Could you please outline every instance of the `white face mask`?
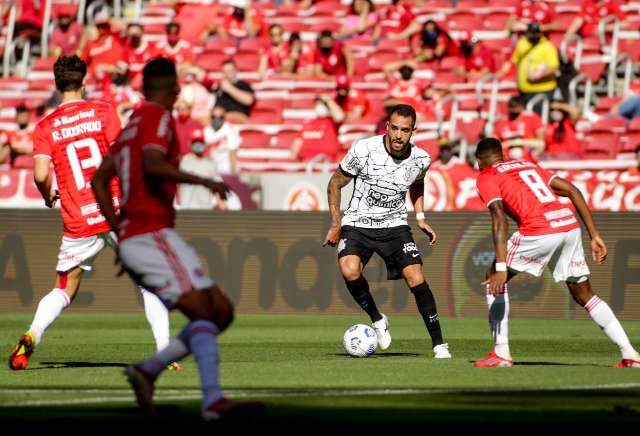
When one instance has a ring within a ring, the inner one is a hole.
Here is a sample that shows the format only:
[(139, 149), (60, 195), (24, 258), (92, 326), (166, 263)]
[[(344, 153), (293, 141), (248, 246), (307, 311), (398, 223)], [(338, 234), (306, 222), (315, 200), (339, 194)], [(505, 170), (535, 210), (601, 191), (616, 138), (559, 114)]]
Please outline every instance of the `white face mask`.
[(521, 147), (511, 147), (508, 153), (510, 158), (516, 160), (523, 158), (525, 153), (524, 154), (524, 149)]
[(315, 111), (318, 118), (322, 118), (330, 116), (329, 115), (329, 111), (325, 104), (319, 103), (318, 102), (315, 106)]
[(549, 117), (552, 121), (557, 122), (558, 122), (562, 121), (563, 117), (563, 113), (561, 111), (555, 110), (550, 112)]

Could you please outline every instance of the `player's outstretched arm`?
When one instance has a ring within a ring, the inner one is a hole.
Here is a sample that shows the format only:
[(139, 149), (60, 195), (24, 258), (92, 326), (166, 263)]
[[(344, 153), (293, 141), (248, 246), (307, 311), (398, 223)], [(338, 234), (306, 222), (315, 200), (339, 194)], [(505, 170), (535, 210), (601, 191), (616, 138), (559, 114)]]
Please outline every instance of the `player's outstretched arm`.
[(502, 202), (501, 200), (495, 200), (488, 206), (492, 219), (492, 232), (495, 250), (496, 260), (496, 266), (494, 271), (489, 278), (484, 284), (489, 283), (489, 290), (493, 295), (497, 295), (503, 292), (504, 286), (508, 278), (506, 268), (507, 246), (509, 226)]
[(50, 208), (54, 207), (56, 202), (59, 197), (57, 191), (52, 189), (52, 177), (50, 169), (51, 160), (49, 157), (37, 156), (34, 160), (34, 181), (39, 191), (45, 202), (45, 205)]
[(417, 226), (430, 238), (430, 245), (436, 244), (437, 235), (433, 229), (426, 222), (424, 218), (424, 179), (416, 180), (416, 181), (409, 187), (409, 192), (410, 198), (417, 216)]
[(340, 234), (341, 222), (341, 213), (340, 209), (341, 197), (341, 189), (351, 181), (352, 177), (342, 171), (342, 170), (339, 166), (328, 183), (327, 191), (328, 201), (331, 219), (331, 226), (325, 238), (323, 245), (336, 246)]
[(206, 179), (186, 172), (181, 171), (166, 161), (165, 154), (161, 151), (153, 149), (148, 149), (143, 152), (143, 170), (145, 175), (163, 180), (172, 183), (180, 183), (201, 185), (206, 187), (214, 193), (219, 194), (223, 200), (228, 199), (226, 195), (229, 190), (225, 184), (221, 182), (217, 182), (210, 179)]
[(102, 213), (113, 231), (117, 231), (118, 227), (118, 218), (113, 203), (113, 194), (111, 188), (111, 180), (117, 175), (115, 164), (111, 156), (107, 155), (104, 159), (91, 180), (91, 186)]
[(602, 264), (606, 260), (607, 254), (607, 249), (606, 245), (600, 236), (586, 201), (578, 188), (567, 180), (560, 177), (554, 177), (549, 184), (557, 195), (569, 198), (575, 207), (577, 212), (587, 228), (591, 241), (592, 257), (595, 263)]

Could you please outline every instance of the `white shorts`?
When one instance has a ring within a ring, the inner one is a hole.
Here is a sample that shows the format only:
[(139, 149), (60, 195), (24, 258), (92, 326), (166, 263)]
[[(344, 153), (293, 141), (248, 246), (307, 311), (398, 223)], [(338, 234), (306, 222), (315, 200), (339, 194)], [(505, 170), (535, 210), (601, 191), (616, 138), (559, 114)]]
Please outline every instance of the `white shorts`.
[(205, 274), (196, 251), (181, 238), (174, 229), (166, 228), (156, 232), (147, 233), (129, 238), (121, 242), (119, 246), (119, 256), (123, 265), (138, 284), (155, 293), (169, 308), (173, 307), (180, 297), (185, 293), (210, 287), (214, 285), (213, 280)]
[(553, 234), (532, 236), (524, 236), (517, 232), (512, 235), (508, 242), (507, 258), (506, 263), (510, 269), (519, 272), (526, 272), (538, 277), (542, 275), (543, 269), (550, 261), (556, 251), (561, 250), (553, 268), (553, 277), (556, 282), (565, 281), (571, 281), (589, 275), (590, 271), (586, 263), (582, 243), (581, 230), (577, 228), (567, 232)]
[(92, 269), (92, 263), (94, 259), (107, 245), (113, 248), (117, 245), (117, 238), (113, 232), (107, 232), (96, 235), (82, 238), (75, 238), (63, 237), (59, 252), (56, 271), (61, 272), (66, 272), (76, 267), (80, 268), (83, 270), (88, 271)]

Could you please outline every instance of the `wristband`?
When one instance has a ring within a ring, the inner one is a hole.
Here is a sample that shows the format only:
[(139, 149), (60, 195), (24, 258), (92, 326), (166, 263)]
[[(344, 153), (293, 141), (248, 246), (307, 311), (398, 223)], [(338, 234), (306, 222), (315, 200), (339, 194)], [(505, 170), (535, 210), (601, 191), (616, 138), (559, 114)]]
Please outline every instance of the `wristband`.
[(507, 271), (507, 267), (506, 262), (496, 262), (495, 267), (495, 271), (498, 272), (505, 272)]
[(420, 213), (416, 213), (416, 219), (419, 220), (424, 220), (425, 218), (425, 214), (422, 212), (418, 212)]

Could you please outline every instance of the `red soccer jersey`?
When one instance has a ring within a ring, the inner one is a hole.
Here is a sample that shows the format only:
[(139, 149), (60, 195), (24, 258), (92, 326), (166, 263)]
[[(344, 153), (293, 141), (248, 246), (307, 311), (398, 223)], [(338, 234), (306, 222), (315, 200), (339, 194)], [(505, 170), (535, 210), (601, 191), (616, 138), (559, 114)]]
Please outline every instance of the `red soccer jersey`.
[(625, 20), (625, 13), (621, 10), (619, 2), (614, 0), (606, 0), (597, 2), (595, 1), (586, 2), (585, 6), (583, 6), (583, 15), (584, 23), (579, 32), (584, 36), (588, 36), (596, 34), (599, 21), (610, 15), (616, 16), (620, 20)]
[(120, 215), (119, 236), (122, 240), (138, 235), (174, 227), (175, 221), (175, 210), (173, 204), (176, 191), (176, 184), (156, 180), (144, 176), (143, 167), (143, 152), (149, 149), (158, 150), (165, 154), (166, 161), (175, 167), (179, 167), (179, 145), (176, 137), (174, 121), (170, 111), (156, 103), (145, 101), (131, 116), (129, 122), (120, 135), (110, 152), (115, 161), (118, 175), (121, 181), (123, 195)]
[(347, 68), (346, 59), (343, 52), (343, 43), (336, 40), (329, 54), (324, 54), (318, 45), (316, 49), (314, 57), (314, 63), (320, 64), (324, 73), (330, 75), (340, 75), (347, 74)]
[(390, 5), (383, 11), (381, 23), (382, 30), (382, 34), (385, 35), (396, 33), (400, 33), (409, 26), (416, 16), (413, 14), (411, 5), (407, 3), (398, 3), (394, 5)]
[(465, 69), (468, 71), (479, 71), (487, 68), (489, 72), (495, 72), (496, 70), (495, 65), (492, 54), (490, 50), (480, 43), (477, 44), (480, 44), (479, 48), (472, 53), (469, 57), (464, 59), (465, 65)]
[(172, 46), (166, 41), (162, 41), (157, 44), (155, 55), (164, 57), (171, 60), (177, 64), (188, 63), (194, 63), (194, 58), (193, 49), (190, 43), (184, 39), (180, 39), (176, 45)]
[(530, 139), (535, 139), (537, 131), (542, 127), (542, 121), (539, 115), (535, 113), (523, 113), (514, 120), (504, 119), (500, 120), (496, 125), (495, 134), (501, 141), (505, 141), (517, 138)]
[(476, 184), (480, 197), (487, 208), (493, 201), (502, 200), (506, 212), (518, 223), (520, 233), (525, 236), (550, 234), (564, 232), (580, 227), (573, 210), (560, 202), (549, 186), (552, 179), (556, 176), (531, 162), (517, 161), (509, 161), (497, 163), (482, 170), (477, 179)]
[[(63, 103), (53, 112), (38, 123), (34, 132), (34, 157), (45, 156), (52, 159), (60, 196), (65, 237), (78, 238), (92, 236), (111, 229), (100, 211), (89, 182), (120, 131), (120, 121), (113, 107), (103, 102), (77, 100)], [(112, 187), (114, 194), (114, 204), (118, 205), (118, 189), (115, 181)]]

